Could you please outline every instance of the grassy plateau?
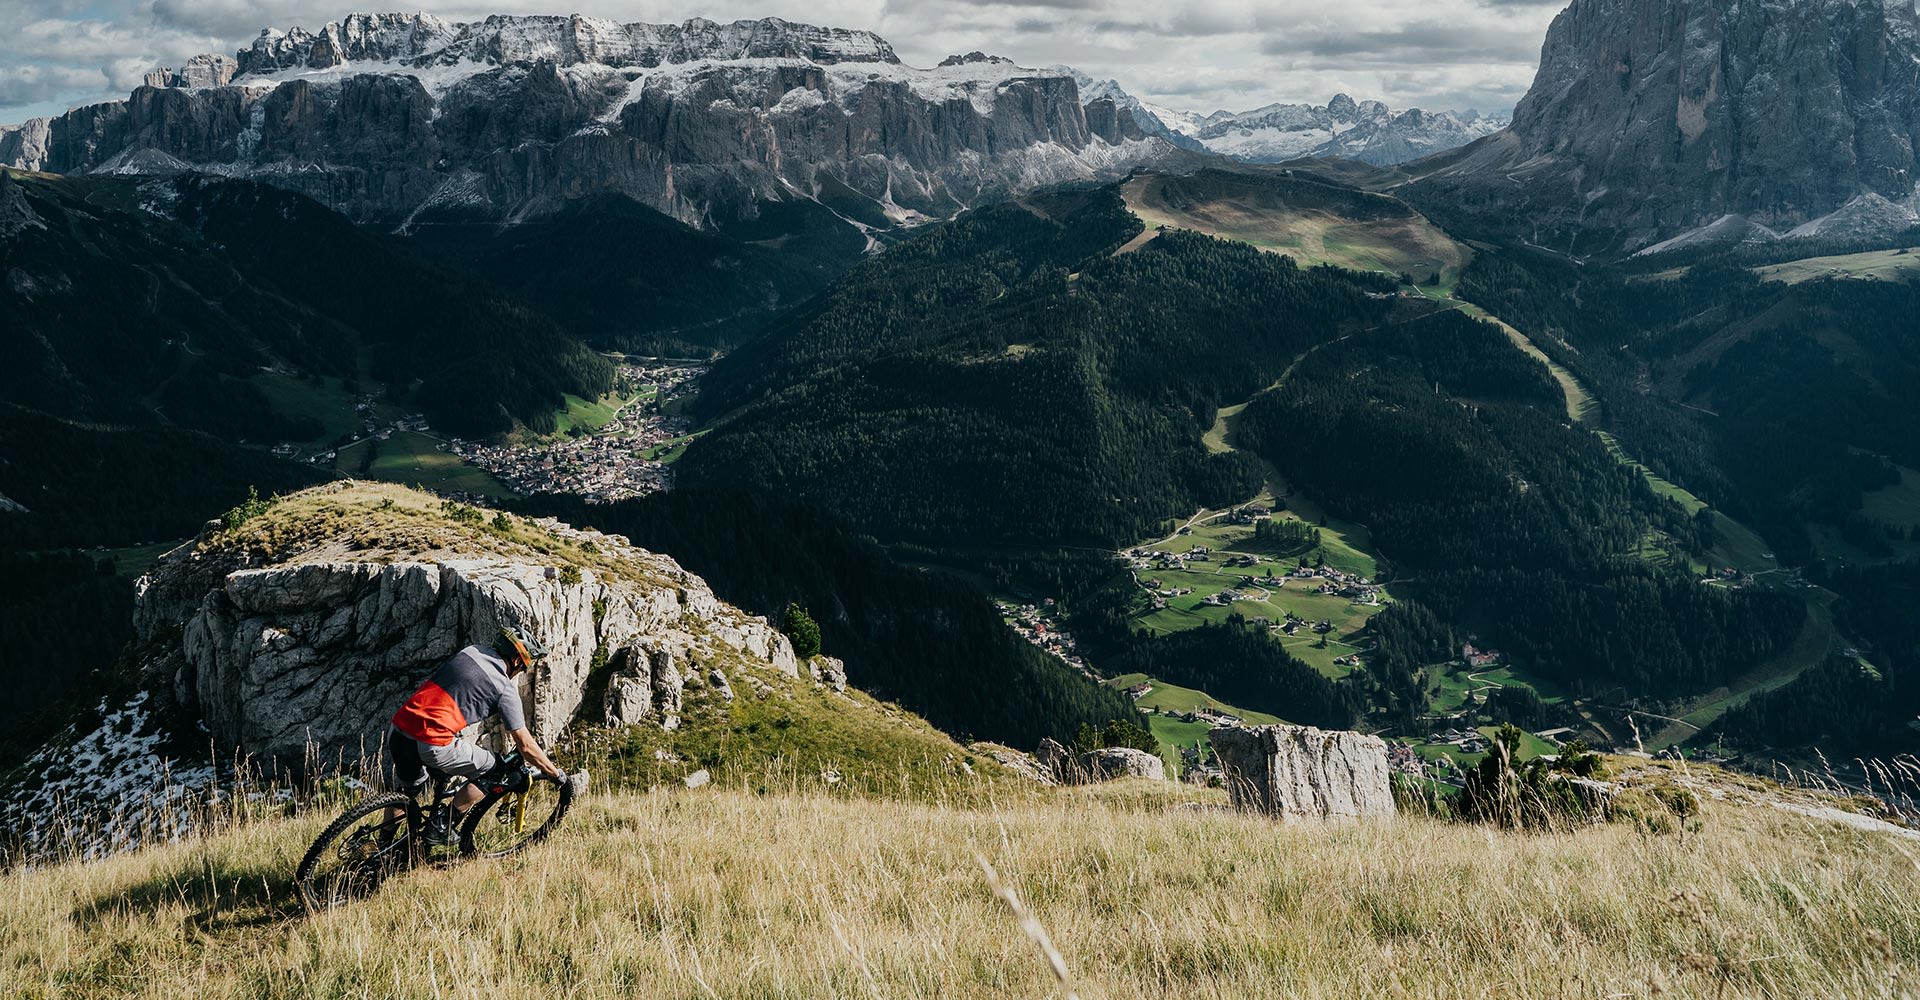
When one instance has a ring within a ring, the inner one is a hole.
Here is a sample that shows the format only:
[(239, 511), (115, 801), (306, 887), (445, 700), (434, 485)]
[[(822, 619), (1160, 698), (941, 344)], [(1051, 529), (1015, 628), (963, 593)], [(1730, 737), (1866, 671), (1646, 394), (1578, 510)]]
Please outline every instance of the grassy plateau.
[(1920, 944), (1920, 844), (1781, 809), (1709, 799), (1691, 831), (1657, 835), (1623, 822), (1557, 834), (1522, 834), (1413, 817), (1362, 825), (1283, 824), (1215, 809), (1220, 793), (1131, 782), (1091, 789), (1037, 789), (977, 802), (856, 798), (789, 786), (763, 790), (737, 785), (589, 796), (552, 840), (516, 858), (413, 871), (361, 903), (311, 918), (300, 915), (287, 875), (326, 817), (318, 811), (98, 861), (0, 875), (0, 980), (14, 997), (1047, 997), (1161, 1000), (1166, 997), (1910, 997)]

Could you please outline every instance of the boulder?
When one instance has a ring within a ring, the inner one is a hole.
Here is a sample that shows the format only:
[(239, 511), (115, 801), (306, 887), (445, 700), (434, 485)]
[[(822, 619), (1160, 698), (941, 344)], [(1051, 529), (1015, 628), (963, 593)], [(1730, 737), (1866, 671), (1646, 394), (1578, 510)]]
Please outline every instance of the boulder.
[(1271, 725), (1254, 727), (1222, 726), (1210, 731), (1210, 741), (1220, 763), (1231, 800), (1236, 807), (1286, 819), (1302, 818), (1329, 819), (1389, 818), (1396, 813), (1390, 786), (1390, 769), (1385, 741), (1376, 736), (1301, 726)]
[(1143, 778), (1153, 780), (1165, 780), (1164, 762), (1160, 757), (1134, 748), (1110, 747), (1095, 750), (1079, 755), (1076, 762), (1079, 770), (1088, 780), (1103, 781), (1124, 778)]

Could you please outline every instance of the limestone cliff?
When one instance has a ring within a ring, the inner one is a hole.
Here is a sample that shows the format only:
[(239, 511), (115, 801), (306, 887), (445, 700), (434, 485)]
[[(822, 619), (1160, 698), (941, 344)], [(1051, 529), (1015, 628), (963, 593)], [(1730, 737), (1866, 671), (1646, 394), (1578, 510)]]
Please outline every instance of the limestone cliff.
[(358, 220), (403, 224), (437, 213), (513, 220), (536, 215), (588, 194), (618, 192), (693, 224), (753, 216), (759, 203), (812, 198), (861, 223), (879, 225), (948, 217), (989, 192), (1117, 173), (1167, 147), (1105, 104), (1084, 108), (1072, 76), (981, 58), (923, 70), (903, 65), (885, 40), (869, 33), (778, 20), (622, 24), (590, 17), (495, 17), (459, 24), (424, 15), (355, 15), (317, 30), (268, 31), (235, 58), (200, 56), (178, 70), (158, 70), (127, 99), (0, 131), (0, 165), (58, 172), (174, 173), (186, 170), (249, 177), (305, 193)]
[[(337, 484), (296, 495), (259, 516), (260, 524), (215, 529), (163, 558), (140, 584), (136, 615), (138, 641), (156, 650), (147, 674), (179, 709), (199, 719), (222, 749), (285, 763), (352, 759), (381, 746), (393, 708), (436, 666), (466, 644), (488, 641), (502, 623), (527, 630), (547, 645), (552, 655), (521, 680), (530, 726), (541, 741), (550, 741), (579, 716), (602, 722), (611, 707), (621, 723), (672, 721), (684, 674), (763, 669), (798, 677), (799, 665), (788, 640), (767, 622), (718, 601), (706, 584), (665, 556), (632, 547), (624, 539), (549, 522), (485, 521), (470, 508), (439, 509), (410, 491), (359, 484)], [(606, 701), (587, 704), (590, 691), (606, 691)]]
[(1552, 22), (1537, 75), (1507, 131), (1416, 164), (1409, 198), (1439, 214), (1470, 215), (1478, 228), (1500, 228), (1537, 244), (1573, 252), (1636, 250), (1716, 225), (1715, 233), (1746, 240), (1759, 233), (1857, 238), (1892, 234), (1920, 222), (1915, 150), (1920, 143), (1920, 22), (1908, 0), (1575, 0)]

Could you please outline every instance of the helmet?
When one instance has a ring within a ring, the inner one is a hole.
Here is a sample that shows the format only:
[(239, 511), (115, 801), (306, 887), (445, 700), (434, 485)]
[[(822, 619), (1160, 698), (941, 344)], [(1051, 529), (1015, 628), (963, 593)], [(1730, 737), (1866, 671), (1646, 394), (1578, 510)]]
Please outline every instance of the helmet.
[(548, 649), (527, 633), (510, 626), (501, 625), (494, 644), (495, 650), (514, 668), (528, 666), (548, 655)]

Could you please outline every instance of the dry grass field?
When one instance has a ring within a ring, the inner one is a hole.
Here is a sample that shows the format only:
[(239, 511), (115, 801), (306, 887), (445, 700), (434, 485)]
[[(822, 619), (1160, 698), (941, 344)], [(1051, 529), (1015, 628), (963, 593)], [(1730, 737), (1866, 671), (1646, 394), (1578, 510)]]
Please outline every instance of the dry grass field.
[(1412, 275), (1421, 282), (1438, 272), (1442, 287), (1450, 288), (1472, 252), (1445, 235), (1438, 227), (1402, 204), (1385, 196), (1337, 189), (1308, 180), (1273, 176), (1253, 177), (1206, 170), (1192, 177), (1141, 175), (1121, 188), (1128, 208), (1146, 224), (1148, 230), (1126, 250), (1151, 237), (1159, 226), (1190, 229), (1292, 257), (1303, 266), (1325, 263), (1356, 270)]
[(1222, 811), (1208, 792), (1133, 783), (1090, 790), (1016, 791), (992, 800), (911, 802), (742, 785), (591, 797), (556, 838), (517, 859), (408, 873), (365, 902), (309, 919), (298, 912), (286, 875), (325, 816), (261, 821), (198, 840), (113, 858), (0, 875), (0, 990), (13, 997), (662, 997), (789, 998), (1540, 997), (1904, 997), (1920, 992), (1920, 843), (1772, 808), (1709, 798), (1695, 829), (1656, 835), (1624, 822), (1559, 834), (1521, 834), (1415, 817), (1378, 825), (1286, 825)]

